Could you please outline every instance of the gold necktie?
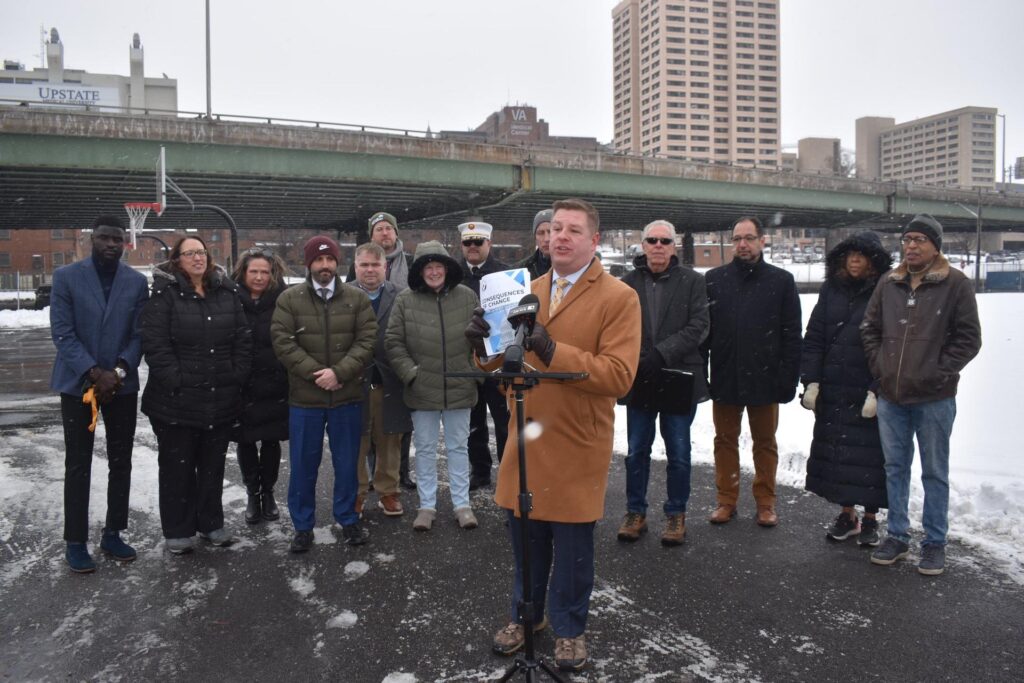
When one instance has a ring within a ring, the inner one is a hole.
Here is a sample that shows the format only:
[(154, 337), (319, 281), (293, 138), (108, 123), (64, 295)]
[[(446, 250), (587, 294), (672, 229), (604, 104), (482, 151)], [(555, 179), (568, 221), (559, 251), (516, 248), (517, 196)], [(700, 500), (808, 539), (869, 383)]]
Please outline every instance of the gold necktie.
[(553, 314), (563, 300), (566, 290), (570, 283), (566, 278), (557, 278), (555, 281), (556, 288), (550, 302), (549, 311), (549, 315)]

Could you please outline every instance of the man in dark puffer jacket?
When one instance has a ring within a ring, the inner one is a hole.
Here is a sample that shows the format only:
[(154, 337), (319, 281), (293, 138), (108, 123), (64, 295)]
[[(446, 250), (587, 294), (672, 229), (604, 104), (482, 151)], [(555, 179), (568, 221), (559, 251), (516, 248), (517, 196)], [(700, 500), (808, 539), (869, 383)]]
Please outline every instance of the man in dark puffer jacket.
[(315, 236), (303, 248), (309, 274), (305, 283), (286, 290), (279, 298), (271, 323), (271, 335), (275, 353), (288, 372), (290, 411), (289, 415), (290, 469), (288, 504), (296, 534), (291, 545), (292, 552), (305, 552), (311, 548), (315, 523), (315, 487), (322, 454), (324, 429), (328, 433), (335, 476), (333, 491), (333, 517), (342, 527), (345, 543), (360, 546), (369, 534), (360, 526), (356, 503), (358, 489), (357, 468), (362, 418), (362, 372), (372, 359), (377, 330), (376, 317), (368, 296), (354, 287), (344, 287), (337, 273), (341, 247), (329, 237)]

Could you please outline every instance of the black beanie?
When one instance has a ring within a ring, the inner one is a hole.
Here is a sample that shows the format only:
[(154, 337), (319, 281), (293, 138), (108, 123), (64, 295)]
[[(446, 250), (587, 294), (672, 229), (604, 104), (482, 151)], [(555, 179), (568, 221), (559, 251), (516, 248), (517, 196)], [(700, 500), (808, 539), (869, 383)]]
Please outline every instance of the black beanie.
[(901, 236), (905, 236), (908, 232), (918, 232), (928, 237), (933, 243), (939, 251), (941, 251), (943, 238), (943, 227), (935, 218), (928, 214), (918, 214), (902, 230)]

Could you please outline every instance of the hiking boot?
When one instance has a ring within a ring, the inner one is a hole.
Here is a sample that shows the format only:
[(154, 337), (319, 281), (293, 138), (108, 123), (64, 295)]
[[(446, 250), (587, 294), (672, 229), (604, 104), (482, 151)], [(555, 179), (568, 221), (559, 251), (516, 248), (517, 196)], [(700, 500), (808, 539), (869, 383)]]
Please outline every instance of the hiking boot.
[(459, 525), (462, 529), (469, 530), (474, 529), (478, 526), (478, 522), (471, 508), (469, 507), (461, 507), (454, 510), (454, 513)]
[(878, 547), (880, 540), (878, 530), (878, 523), (876, 519), (863, 518), (860, 533), (857, 539), (858, 545), (864, 547)]
[(189, 553), (193, 551), (193, 543), (191, 537), (184, 537), (180, 538), (165, 538), (165, 544), (169, 552), (176, 555), (181, 555)]
[(93, 573), (97, 567), (88, 551), (86, 543), (77, 543), (69, 542), (67, 544), (65, 558), (71, 570), (76, 573)]
[(262, 520), (262, 512), (259, 493), (247, 493), (247, 503), (244, 516), (245, 522), (249, 524), (256, 524)]
[(356, 522), (355, 524), (342, 525), (342, 533), (345, 544), (355, 546), (365, 544), (369, 537), (369, 531)]
[[(492, 650), (497, 654), (509, 656), (513, 654), (521, 648), (525, 641), (525, 630), (523, 624), (511, 622), (500, 630), (495, 634), (492, 644)], [(533, 628), (534, 634), (541, 631), (549, 625), (546, 615), (539, 624), (535, 624)]]
[(842, 541), (860, 533), (861, 525), (856, 513), (851, 516), (845, 512), (841, 512), (831, 525), (828, 528), (826, 534), (828, 539), (836, 541)]
[(759, 526), (766, 527), (775, 527), (778, 523), (778, 518), (772, 505), (757, 505), (756, 522)]
[(398, 494), (387, 494), (380, 497), (378, 503), (378, 507), (383, 511), (386, 516), (400, 516), (405, 512), (400, 502)]
[(707, 520), (713, 524), (724, 524), (730, 521), (736, 516), (737, 512), (735, 505), (721, 503)]
[(314, 536), (312, 530), (306, 530), (304, 531), (296, 531), (288, 549), (293, 553), (303, 553), (309, 551), (313, 543)]
[(436, 511), (431, 509), (419, 509), (413, 524), (413, 529), (417, 531), (429, 531), (436, 515)]
[(587, 661), (587, 652), (585, 642), (585, 636), (582, 634), (574, 638), (556, 638), (555, 645), (555, 663), (561, 671), (579, 671), (584, 667)]
[(639, 539), (641, 535), (647, 531), (646, 515), (634, 512), (627, 512), (619, 529), (617, 536), (619, 541), (634, 542)]
[(944, 545), (931, 543), (922, 546), (920, 560), (918, 566), (918, 572), (923, 575), (932, 576), (936, 576), (944, 573), (945, 556)]
[(269, 521), (277, 521), (281, 515), (272, 490), (264, 490), (260, 496), (261, 513), (264, 520)]
[(227, 547), (233, 544), (234, 540), (230, 534), (223, 527), (206, 533), (201, 532), (199, 536), (213, 545), (220, 547)]
[(891, 536), (886, 536), (880, 547), (873, 551), (870, 557), (871, 562), (878, 565), (889, 566), (900, 560), (906, 559), (909, 554), (909, 548), (908, 544)]
[(137, 556), (136, 550), (122, 540), (118, 531), (105, 529), (103, 532), (100, 546), (103, 551), (119, 562), (130, 562), (135, 560)]
[(680, 514), (669, 515), (666, 520), (666, 526), (661, 536), (661, 544), (665, 546), (676, 546), (680, 545), (684, 542), (686, 530), (685, 523), (685, 513), (678, 513)]

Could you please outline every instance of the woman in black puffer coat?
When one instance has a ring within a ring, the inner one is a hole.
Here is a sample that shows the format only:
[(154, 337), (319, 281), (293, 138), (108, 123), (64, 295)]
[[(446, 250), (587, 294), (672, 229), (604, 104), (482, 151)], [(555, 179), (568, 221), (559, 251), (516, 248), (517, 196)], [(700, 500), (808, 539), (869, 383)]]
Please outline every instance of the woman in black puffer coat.
[(162, 529), (169, 550), (176, 555), (191, 551), (195, 531), (216, 545), (229, 545), (232, 537), (223, 528), (222, 490), (227, 446), (241, 407), (241, 389), (249, 374), (252, 351), (250, 331), (233, 282), (215, 267), (204, 241), (193, 235), (179, 240), (170, 253), (170, 261), (155, 268), (152, 294), (140, 317), (143, 350), (150, 374), (142, 398), (142, 412), (149, 417), (158, 442), (159, 496)]
[(252, 525), (263, 519), (270, 521), (277, 520), (280, 515), (274, 496), (274, 487), (277, 481), (281, 456), (281, 441), (288, 440), (289, 430), (288, 384), (286, 371), (274, 353), (270, 333), (270, 324), (278, 296), (284, 291), (285, 266), (278, 256), (269, 251), (254, 249), (243, 254), (232, 276), (238, 286), (240, 299), (253, 337), (252, 370), (242, 392), (242, 409), (240, 422), (233, 438), (238, 444), (237, 450), (238, 464), (249, 495), (244, 520)]
[[(830, 251), (826, 260), (826, 276), (804, 337), (801, 361), (801, 379), (805, 387), (801, 405), (815, 412), (815, 427), (807, 469), (806, 489), (842, 506), (842, 510), (827, 532), (828, 539), (842, 540), (858, 534), (860, 545), (878, 545), (876, 511), (887, 506), (886, 475), (875, 410), (874, 382), (865, 357), (859, 329), (865, 310), (879, 277), (889, 269), (892, 260), (875, 233), (865, 232), (846, 239)], [(854, 505), (863, 505), (865, 512), (863, 525), (858, 518)]]

